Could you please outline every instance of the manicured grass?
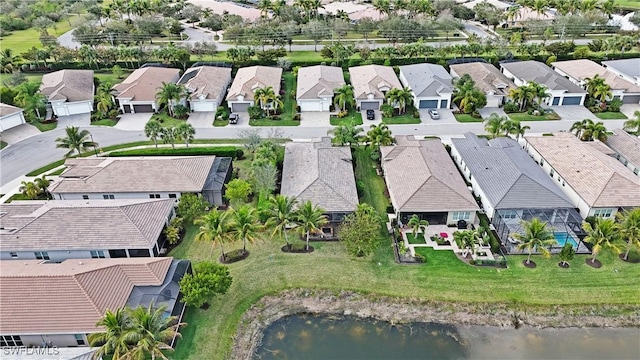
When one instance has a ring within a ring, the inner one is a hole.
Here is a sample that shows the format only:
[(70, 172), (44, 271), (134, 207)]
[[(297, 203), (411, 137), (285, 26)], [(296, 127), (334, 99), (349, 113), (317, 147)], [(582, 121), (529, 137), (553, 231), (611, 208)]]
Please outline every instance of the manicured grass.
[(464, 114), (460, 113), (458, 114), (454, 114), (454, 116), (458, 122), (464, 123), (475, 122), (482, 122), (483, 120), (480, 116), (480, 118), (473, 117), (473, 116), (469, 114)]
[(26, 75), (25, 73), (26, 80), (30, 82), (34, 82), (39, 84), (42, 82), (42, 78), (43, 74), (41, 73), (27, 73)]
[(2, 149), (6, 147), (7, 145), (8, 147), (8, 143), (4, 142), (5, 141), (0, 141), (0, 149)]
[(423, 235), (419, 233), (417, 237), (413, 235), (415, 234), (410, 233), (406, 233), (407, 239), (410, 244), (425, 244), (425, 240)]
[(628, 117), (624, 114), (620, 112), (602, 112), (598, 113), (594, 113), (594, 115), (600, 119), (604, 120), (617, 119), (628, 119)]
[(102, 126), (107, 126), (111, 127), (117, 124), (118, 122), (117, 120), (109, 119), (104, 119), (100, 120), (91, 122), (91, 125)]
[(156, 120), (161, 123), (162, 126), (167, 128), (180, 126), (179, 125), (186, 122), (186, 120), (177, 119), (169, 116), (168, 114), (164, 113), (157, 113), (159, 114), (154, 114), (151, 118), (151, 120)]
[(61, 167), (61, 168), (52, 172), (46, 175), (49, 176), (55, 176), (59, 175), (66, 169), (65, 167)]
[[(27, 51), (33, 47), (42, 48), (39, 38), (40, 34), (38, 30), (32, 28), (24, 30), (10, 32), (12, 34), (2, 38), (2, 49), (10, 49), (17, 55)], [(49, 34), (57, 37), (72, 29), (74, 27), (80, 24), (84, 21), (84, 16), (79, 17), (77, 16), (72, 16), (71, 22), (72, 26), (70, 26), (66, 18), (62, 19), (55, 24), (55, 28), (52, 27), (47, 30)]]
[(223, 127), (229, 125), (229, 123), (228, 119), (219, 120), (215, 119), (213, 122), (213, 126), (216, 127)]
[(350, 110), (348, 115), (346, 117), (340, 118), (334, 115), (330, 116), (330, 124), (334, 126), (347, 125), (353, 125), (355, 126), (363, 124), (363, 120), (362, 115), (360, 112), (354, 110)]
[[(17, 193), (13, 195), (4, 203), (11, 203), (12, 201), (25, 200), (33, 200), (33, 199), (28, 198), (27, 196), (21, 193)], [(48, 198), (47, 197), (43, 195), (39, 195), (37, 199), (34, 200), (38, 200), (45, 200)]]
[(405, 114), (401, 115), (395, 116), (389, 118), (382, 117), (382, 122), (386, 124), (417, 124), (421, 123), (420, 119), (419, 118), (415, 118), (410, 114)]
[(513, 120), (522, 121), (538, 121), (555, 120), (559, 120), (562, 118), (555, 113), (550, 113), (538, 116), (532, 115), (530, 115), (525, 112), (521, 113), (510, 113), (506, 115)]
[(356, 165), (355, 170), (355, 176), (361, 190), (360, 201), (371, 205), (377, 210), (379, 214), (386, 214), (386, 210), (389, 205), (389, 200), (385, 195), (387, 190), (384, 180), (376, 172), (376, 164), (371, 158), (371, 150), (362, 146), (356, 148), (353, 152), (353, 156)]
[(39, 131), (44, 132), (52, 130), (56, 128), (58, 123), (57, 122), (53, 122), (45, 124), (36, 120), (29, 123), (39, 129)]
[(94, 76), (99, 79), (100, 83), (105, 83), (107, 82), (113, 85), (120, 83), (123, 79), (124, 79), (132, 72), (131, 70), (123, 69), (122, 76), (120, 77), (115, 76), (111, 71), (106, 71), (96, 72), (95, 71)]
[(616, 5), (623, 8), (630, 9), (640, 9), (640, 0), (615, 0)]
[(214, 155), (224, 157), (230, 157), (235, 158), (237, 155), (237, 146), (218, 146), (216, 147), (193, 147), (189, 148), (183, 147), (172, 149), (174, 148), (149, 148), (113, 151), (108, 156), (116, 157), (131, 156), (177, 156)]
[(298, 126), (300, 125), (300, 121), (288, 120), (282, 120), (260, 119), (255, 119), (249, 121), (249, 125), (252, 126)]

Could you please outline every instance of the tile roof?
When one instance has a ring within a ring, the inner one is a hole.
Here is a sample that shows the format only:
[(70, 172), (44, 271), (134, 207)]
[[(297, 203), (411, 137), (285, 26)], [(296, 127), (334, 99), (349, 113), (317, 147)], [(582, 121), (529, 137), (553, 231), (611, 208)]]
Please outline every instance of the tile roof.
[(537, 163), (512, 138), (498, 138), (488, 141), (483, 138), (478, 138), (474, 133), (466, 133), (464, 138), (452, 138), (452, 146), (456, 149), (478, 185), (494, 209), (501, 209), (528, 208), (532, 209), (551, 208), (573, 208), (571, 201)]
[(239, 95), (243, 95), (245, 101), (253, 100), (253, 94), (256, 89), (271, 86), (276, 94), (279, 94), (282, 75), (282, 69), (277, 67), (256, 66), (239, 68), (225, 100), (231, 101), (236, 100)]
[(65, 69), (43, 75), (39, 92), (46, 96), (49, 101), (56, 100), (64, 100), (70, 102), (93, 100), (94, 94), (94, 74), (93, 70), (79, 70)]
[(422, 212), (477, 211), (479, 207), (444, 147), (440, 141), (435, 139), (417, 141), (411, 136), (396, 136), (397, 146), (381, 146), (382, 157), (381, 161), (385, 178), (391, 199), (395, 209), (400, 212)]
[(625, 75), (636, 78), (636, 80), (640, 80), (640, 58), (632, 58), (628, 59), (612, 60), (602, 62), (606, 67), (610, 67)]
[(475, 63), (455, 64), (450, 65), (450, 69), (454, 71), (459, 77), (465, 74), (469, 74), (478, 88), (486, 93), (491, 93), (499, 95), (508, 95), (509, 90), (516, 88), (515, 84), (495, 67), (491, 64), (479, 62), (473, 62)]
[(597, 74), (604, 78), (607, 84), (614, 90), (622, 90), (633, 93), (640, 93), (640, 87), (620, 77), (611, 71), (593, 61), (586, 59), (579, 59), (573, 60), (555, 62), (552, 63), (553, 67), (561, 71), (580, 82), (585, 81), (586, 78), (592, 78)]
[(301, 202), (309, 200), (328, 212), (348, 212), (355, 211), (359, 202), (356, 188), (351, 151), (349, 147), (332, 147), (329, 138), (324, 138), (319, 142), (288, 142), (285, 146), (285, 154), (282, 173), (281, 194), (296, 198)]
[(17, 201), (7, 204), (0, 204), (0, 219), (3, 228), (0, 232), (0, 251), (13, 251), (94, 250), (150, 248), (157, 241), (174, 206), (174, 199), (132, 199), (130, 200), (64, 200), (42, 201)]
[(50, 334), (73, 333), (92, 333), (103, 330), (95, 326), (107, 309), (114, 310), (124, 307), (134, 286), (162, 285), (173, 259), (167, 257), (161, 258), (70, 259), (59, 263), (46, 263), (40, 260), (5, 260), (0, 262), (0, 328), (3, 334)]
[(630, 170), (617, 160), (609, 155), (612, 151), (600, 142), (582, 142), (570, 133), (555, 133), (554, 136), (537, 137), (531, 136), (525, 137), (530, 147), (535, 149), (545, 160), (590, 207), (640, 207), (640, 179)]
[(364, 65), (366, 66), (349, 67), (350, 79), (354, 89), (354, 97), (357, 99), (368, 99), (368, 94), (373, 94), (373, 99), (384, 99), (384, 94), (380, 89), (385, 88), (390, 89), (402, 87), (392, 67), (379, 65)]
[(2, 103), (0, 103), (0, 117), (3, 117), (15, 114), (16, 113), (21, 112), (24, 110), (21, 108), (10, 105)]
[(188, 88), (193, 99), (203, 96), (204, 99), (218, 100), (222, 103), (223, 99), (216, 99), (221, 93), (223, 94), (229, 84), (231, 77), (231, 68), (207, 66), (201, 66), (199, 67), (191, 68), (186, 71), (178, 82), (185, 85)]
[(418, 97), (429, 97), (438, 96), (443, 93), (453, 93), (452, 77), (442, 66), (434, 64), (424, 63), (418, 64), (400, 66), (400, 72), (407, 81), (407, 85), (414, 93)]
[(545, 86), (546, 87), (551, 90), (563, 90), (572, 93), (586, 93), (586, 91), (560, 75), (545, 64), (537, 61), (530, 60), (526, 61), (507, 62), (501, 63), (501, 67), (506, 69), (516, 77), (530, 82), (532, 81)]
[(612, 131), (615, 135), (608, 136), (606, 143), (609, 147), (621, 155), (631, 163), (640, 168), (640, 138), (630, 134), (620, 129), (616, 129)]
[(513, 3), (509, 3), (497, 0), (471, 0), (473, 1), (466, 2), (461, 5), (469, 9), (473, 9), (476, 5), (481, 4), (487, 3), (501, 10), (506, 10), (514, 5)]
[(146, 67), (137, 69), (133, 72), (121, 83), (113, 86), (112, 91), (117, 98), (130, 99), (133, 101), (155, 101), (157, 92), (162, 88), (162, 83), (171, 83), (177, 81), (180, 70), (179, 69), (159, 67)]
[(60, 179), (49, 186), (49, 191), (53, 193), (119, 193), (128, 192), (132, 193), (141, 192), (202, 192), (215, 160), (216, 156), (190, 156), (166, 157), (160, 156), (158, 157), (133, 157), (79, 158), (69, 159), (65, 162), (66, 170), (60, 175)]
[(340, 88), (345, 85), (345, 82), (342, 67), (319, 65), (315, 66), (302, 67), (298, 69), (297, 82), (296, 99), (319, 99), (320, 96), (333, 96), (335, 89)]

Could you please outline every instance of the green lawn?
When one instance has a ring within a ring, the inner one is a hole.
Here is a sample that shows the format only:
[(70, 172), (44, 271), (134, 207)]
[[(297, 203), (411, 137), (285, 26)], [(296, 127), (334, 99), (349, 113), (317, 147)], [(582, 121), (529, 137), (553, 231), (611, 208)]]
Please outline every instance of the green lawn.
[(389, 118), (382, 117), (382, 122), (386, 124), (417, 124), (421, 123), (421, 122), (419, 118), (415, 118), (410, 114), (405, 114), (401, 115), (395, 116)]
[(5, 141), (0, 141), (0, 149), (2, 149), (6, 147), (7, 145), (8, 147), (8, 143), (4, 142)]
[(229, 120), (227, 119), (220, 120), (214, 119), (213, 126), (216, 127), (223, 127), (228, 125), (229, 124)]
[(406, 234), (408, 242), (411, 244), (425, 244), (425, 240), (423, 235), (421, 234), (420, 234), (416, 237), (415, 235), (411, 233), (408, 233)]
[(108, 71), (100, 70), (100, 72), (96, 72), (95, 71), (94, 76), (99, 79), (100, 83), (104, 83), (107, 82), (113, 85), (120, 83), (120, 82), (128, 76), (129, 76), (132, 71), (131, 70), (123, 69), (122, 75), (119, 77), (115, 76), (111, 71)]
[(353, 125), (355, 126), (363, 124), (362, 113), (354, 110), (350, 110), (348, 115), (346, 117), (342, 118), (332, 115), (330, 117), (330, 124), (334, 126), (347, 125)]
[(249, 121), (249, 125), (252, 126), (298, 126), (300, 125), (300, 121), (288, 120), (282, 120), (260, 119), (255, 119)]
[(117, 120), (107, 119), (104, 119), (100, 120), (91, 122), (91, 125), (103, 126), (107, 126), (111, 127), (117, 124)]
[(458, 114), (454, 114), (454, 116), (458, 122), (464, 123), (473, 122), (481, 122), (484, 120), (481, 118), (476, 118), (469, 114), (465, 114), (459, 113)]
[(66, 169), (65, 167), (61, 167), (61, 168), (52, 172), (47, 174), (47, 176), (55, 176), (59, 175)]
[(640, 0), (615, 0), (616, 5), (623, 8), (630, 9), (640, 9)]
[(167, 113), (157, 113), (159, 114), (154, 114), (151, 118), (151, 120), (156, 120), (160, 122), (162, 126), (167, 128), (180, 126), (179, 125), (186, 122), (186, 120), (182, 120), (170, 117)]
[(598, 113), (594, 113), (594, 115), (600, 119), (604, 120), (617, 119), (628, 119), (628, 117), (624, 114), (620, 112), (602, 112)]
[(53, 122), (45, 124), (36, 120), (28, 123), (36, 127), (39, 131), (44, 132), (52, 130), (56, 128), (58, 123), (57, 122)]
[(527, 114), (526, 112), (521, 112), (523, 113), (510, 113), (506, 115), (513, 120), (522, 121), (537, 121), (556, 120), (560, 120), (561, 118), (554, 112), (555, 113), (550, 113), (538, 116), (532, 115)]
[[(14, 31), (9, 35), (2, 38), (1, 40), (3, 49), (10, 49), (17, 55), (27, 51), (33, 47), (42, 48), (39, 38), (40, 34), (38, 30), (32, 28), (26, 30)], [(55, 28), (48, 28), (48, 34), (58, 37), (83, 22), (84, 16), (79, 17), (74, 15), (71, 20), (72, 27), (70, 25), (66, 18), (59, 21), (55, 24)]]
[(360, 201), (373, 205), (380, 214), (386, 214), (386, 210), (390, 203), (387, 197), (385, 197), (386, 190), (386, 186), (382, 177), (378, 176), (376, 172), (376, 165), (371, 158), (371, 151), (365, 147), (357, 147), (353, 152), (353, 156), (356, 165), (355, 170), (355, 175), (356, 179), (361, 185)]

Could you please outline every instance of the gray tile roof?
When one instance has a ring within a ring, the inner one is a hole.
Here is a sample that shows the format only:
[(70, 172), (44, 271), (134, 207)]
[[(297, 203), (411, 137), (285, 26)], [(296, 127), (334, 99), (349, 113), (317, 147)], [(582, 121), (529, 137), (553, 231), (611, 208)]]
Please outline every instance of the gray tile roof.
[(450, 67), (459, 77), (468, 73), (478, 88), (486, 93), (491, 93), (498, 95), (508, 95), (509, 90), (516, 88), (515, 84), (491, 64), (479, 62), (473, 62), (475, 63), (455, 64), (450, 65)]
[(340, 88), (345, 85), (345, 82), (342, 68), (340, 67), (321, 65), (315, 65), (317, 66), (302, 67), (298, 69), (297, 82), (296, 99), (319, 99), (320, 96), (333, 96), (335, 89)]
[(282, 68), (262, 66), (253, 66), (238, 69), (237, 73), (229, 90), (226, 99), (230, 101), (236, 100), (239, 95), (243, 95), (245, 101), (253, 100), (254, 91), (259, 88), (264, 88), (268, 86), (271, 86), (276, 94), (279, 94), (282, 75)]
[(452, 77), (442, 66), (434, 64), (424, 63), (418, 64), (400, 66), (400, 73), (404, 76), (408, 83), (407, 85), (414, 93), (418, 97), (429, 97), (438, 96), (443, 93), (453, 93)]
[(332, 147), (329, 138), (325, 138), (320, 142), (290, 142), (285, 145), (285, 155), (282, 173), (281, 194), (296, 198), (301, 202), (309, 200), (328, 212), (348, 212), (355, 211), (359, 202), (356, 187), (351, 152), (349, 147)]
[(136, 200), (64, 200), (42, 201), (18, 201), (0, 205), (0, 220), (4, 229), (0, 231), (0, 250), (5, 251), (34, 251), (148, 248), (156, 242), (174, 205), (174, 199), (138, 199)]
[(501, 67), (506, 69), (518, 78), (527, 81), (532, 81), (545, 86), (546, 87), (551, 90), (564, 90), (570, 93), (586, 93), (586, 91), (560, 75), (545, 64), (537, 61), (529, 60), (531, 61), (522, 61), (501, 63)]
[(512, 209), (573, 208), (571, 202), (557, 185), (544, 171), (518, 144), (515, 140), (508, 138), (498, 138), (488, 141), (471, 133), (466, 133), (464, 138), (452, 138), (452, 143), (480, 188), (494, 209)]
[(630, 134), (620, 129), (613, 130), (615, 135), (608, 136), (606, 144), (617, 153), (621, 155), (631, 163), (640, 168), (640, 138)]
[(477, 211), (479, 207), (444, 147), (439, 140), (414, 140), (412, 136), (400, 136), (396, 137), (398, 145), (381, 147), (382, 159), (382, 165), (391, 200), (396, 211), (403, 212), (424, 212)]
[(640, 58), (633, 58), (629, 59), (625, 59), (604, 61), (601, 63), (606, 66), (614, 69), (621, 73), (631, 77), (640, 78)]
[(379, 89), (388, 88), (386, 89), (403, 88), (399, 81), (393, 68), (389, 66), (375, 65), (364, 65), (366, 66), (350, 67), (349, 70), (351, 83), (354, 89), (354, 98), (363, 100), (368, 99), (368, 95), (372, 94), (374, 99), (384, 99), (384, 93)]
[(60, 175), (60, 180), (55, 182), (48, 188), (51, 193), (119, 193), (127, 192), (131, 193), (144, 192), (202, 192), (215, 160), (216, 156), (199, 156), (161, 157), (80, 158), (68, 159), (65, 163), (67, 170)]
[(43, 75), (40, 89), (40, 93), (46, 96), (49, 101), (54, 100), (64, 100), (70, 102), (93, 100), (94, 92), (94, 74), (93, 70), (79, 70), (65, 69)]

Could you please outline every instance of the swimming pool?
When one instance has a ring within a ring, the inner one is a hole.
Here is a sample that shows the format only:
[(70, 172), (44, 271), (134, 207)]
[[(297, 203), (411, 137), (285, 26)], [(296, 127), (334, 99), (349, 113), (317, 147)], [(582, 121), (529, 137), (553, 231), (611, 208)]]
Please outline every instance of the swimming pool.
[(578, 245), (578, 243), (576, 239), (570, 234), (566, 232), (553, 232), (554, 236), (557, 242), (559, 247), (563, 247), (567, 242), (570, 243), (577, 251)]

